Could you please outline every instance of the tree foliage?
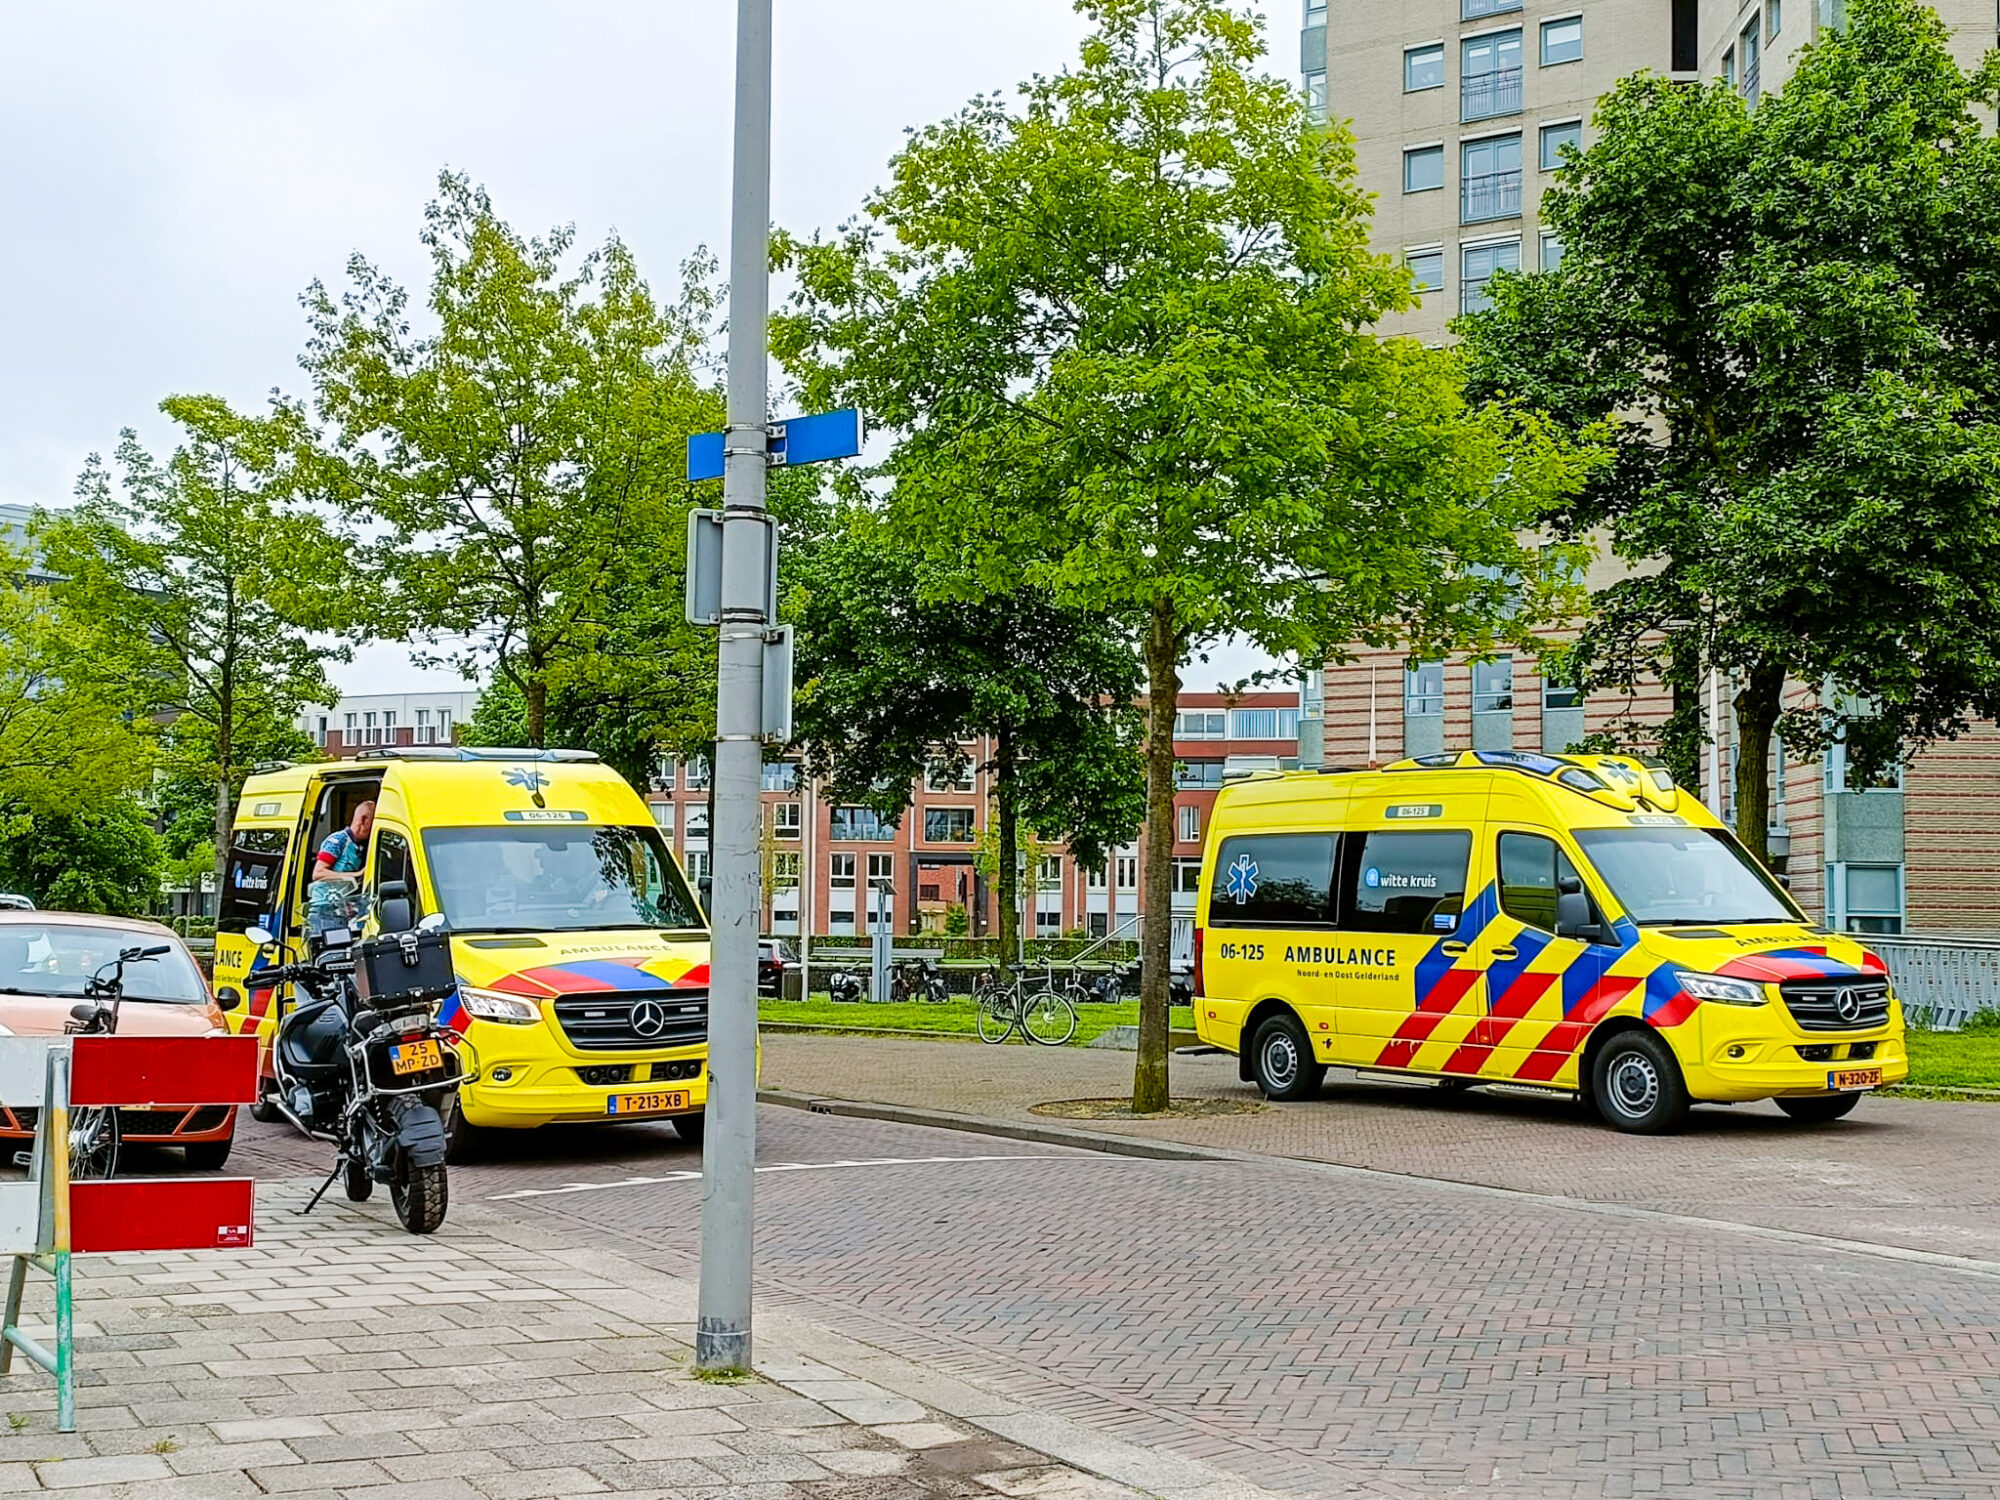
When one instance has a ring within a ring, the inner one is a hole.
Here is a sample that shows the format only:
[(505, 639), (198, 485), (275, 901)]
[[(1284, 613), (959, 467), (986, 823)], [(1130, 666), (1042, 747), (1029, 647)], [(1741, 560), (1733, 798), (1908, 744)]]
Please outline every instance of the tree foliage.
[[(801, 290), (776, 339), (816, 405), (852, 399), (895, 432), (890, 524), (939, 563), (961, 598), (1036, 589), (1058, 608), (1095, 614), (1139, 644), (1149, 686), (1145, 909), (1162, 917), (1171, 909), (1172, 722), (1180, 668), (1201, 645), (1237, 631), (1273, 653), (1318, 660), (1348, 641), (1486, 644), (1498, 631), (1510, 584), (1533, 598), (1542, 578), (1514, 535), (1571, 476), (1573, 462), (1530, 421), (1464, 403), (1454, 356), (1372, 333), (1378, 319), (1411, 303), (1408, 275), (1367, 247), (1368, 209), (1347, 135), (1315, 126), (1293, 84), (1260, 74), (1261, 23), (1218, 0), (1079, 0), (1095, 26), (1076, 67), (1023, 84), (1017, 104), (982, 96), (953, 119), (915, 132), (860, 222), (831, 241), (779, 241)], [(1167, 921), (1149, 921), (1134, 1107), (1155, 1111), (1167, 1103)]]
[[(796, 741), (804, 746), (807, 774), (829, 780), (833, 794), (899, 821), (909, 809), (913, 784), (935, 768), (951, 776), (972, 764), (992, 774), (994, 858), (1003, 952), (1016, 948), (1017, 860), (1025, 834), (1065, 842), (1083, 865), (1102, 869), (1108, 848), (1131, 838), (1143, 814), (1143, 773), (1134, 711), (1140, 680), (1132, 643), (1104, 618), (1054, 606), (1042, 590), (988, 596), (960, 587), (943, 566), (900, 540), (874, 511), (856, 506), (798, 570), (789, 598), (798, 632)], [(987, 741), (992, 751), (976, 763), (964, 741)]]
[(427, 332), (413, 331), (409, 293), (358, 255), (340, 299), (316, 282), (305, 299), (313, 330), (304, 361), (328, 438), (328, 467), (349, 511), (384, 532), (373, 566), (389, 626), (477, 680), (494, 670), (522, 697), (527, 742), (546, 744), (552, 695), (602, 692), (608, 680), (648, 718), (677, 717), (634, 685), (642, 661), (656, 671), (713, 647), (645, 613), (648, 600), (679, 600), (684, 540), (686, 435), (722, 425), (722, 400), (698, 366), (717, 301), (705, 252), (688, 261), (678, 302), (657, 304), (627, 247), (614, 237), (572, 265), (573, 228), (525, 239), (498, 217), (484, 191), (446, 173), (421, 236), (431, 258)]
[(1625, 81), (1600, 106), (1593, 147), (1569, 166), (1541, 210), (1566, 247), (1558, 272), (1496, 281), (1493, 308), (1462, 323), (1475, 389), (1527, 402), (1572, 430), (1608, 423), (1616, 456), (1560, 518), (1572, 536), (1607, 530), (1619, 554), (1649, 567), (1602, 592), (1569, 664), (1587, 686), (1624, 688), (1657, 671), (1682, 690), (1672, 739), (1699, 743), (1703, 667), (1730, 674), (1741, 741), (1735, 780), (1738, 834), (1764, 854), (1771, 736), (1807, 756), (1845, 739), (1854, 773), (1869, 777), (1910, 748), (2000, 712), (2000, 260), (2000, 149), (1980, 113), (1996, 99), (1996, 66), (1969, 78), (1955, 65), (1936, 14), (1914, 0), (1853, 0), (1849, 26), (1808, 46), (1791, 83), (1753, 108), (1726, 85), (1689, 86), (1646, 74)]
[(133, 916), (149, 914), (158, 900), (163, 863), (160, 845), (143, 810), (130, 797), (110, 796), (72, 802), (65, 810), (33, 809), (18, 804), (0, 811), (0, 887), (32, 897), (43, 908)]

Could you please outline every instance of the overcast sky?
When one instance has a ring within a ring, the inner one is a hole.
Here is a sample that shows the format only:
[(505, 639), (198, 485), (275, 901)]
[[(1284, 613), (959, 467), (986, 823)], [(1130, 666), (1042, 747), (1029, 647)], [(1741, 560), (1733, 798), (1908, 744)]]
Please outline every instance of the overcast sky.
[[(213, 392), (254, 408), (274, 386), (300, 392), (301, 291), (314, 277), (337, 283), (349, 254), (360, 250), (420, 291), (426, 271), (416, 233), (440, 168), (462, 170), (489, 188), (498, 211), (527, 233), (573, 222), (587, 245), (616, 229), (663, 292), (685, 254), (704, 242), (726, 259), (734, 7), (725, 0), (294, 0), (147, 0), (0, 1), (0, 140), (0, 502), (63, 504), (87, 453), (110, 450), (126, 425), (159, 450), (172, 442), (156, 404), (170, 392)], [(855, 212), (909, 127), (949, 115), (971, 97), (1068, 64), (1085, 27), (1065, 0), (777, 0), (774, 217), (793, 230), (832, 227)], [(338, 676), (348, 691), (399, 691), (446, 681), (415, 670), (400, 649), (376, 648)], [(1263, 664), (1253, 654), (1230, 652), (1187, 679), (1193, 689)]]

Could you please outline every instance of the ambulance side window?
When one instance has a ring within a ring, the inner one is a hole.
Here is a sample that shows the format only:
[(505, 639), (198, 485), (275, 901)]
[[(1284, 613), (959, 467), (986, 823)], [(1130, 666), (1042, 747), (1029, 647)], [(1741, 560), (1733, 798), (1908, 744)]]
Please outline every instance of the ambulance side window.
[(217, 929), (220, 933), (241, 934), (252, 924), (278, 926), (279, 890), (288, 838), (285, 831), (273, 829), (240, 829), (234, 833), (224, 874), (223, 888), (218, 902)]
[(422, 902), (410, 844), (406, 836), (395, 830), (378, 827), (374, 834), (374, 868), (369, 890), (377, 894), (385, 883), (400, 881), (406, 884), (414, 913), (421, 916)]
[(1347, 835), (1349, 848), (1344, 868), (1341, 928), (1346, 931), (1415, 934), (1433, 934), (1452, 930), (1463, 907), (1472, 840), (1470, 832), (1378, 832)]
[(1331, 894), (1337, 835), (1329, 833), (1248, 836), (1225, 839), (1216, 859), (1214, 881), (1209, 900), (1208, 925), (1214, 927), (1274, 927), (1329, 926), (1331, 915)]
[(1552, 934), (1556, 928), (1560, 879), (1579, 879), (1574, 866), (1554, 840), (1538, 835), (1508, 832), (1498, 836), (1499, 899), (1503, 912), (1525, 924)]

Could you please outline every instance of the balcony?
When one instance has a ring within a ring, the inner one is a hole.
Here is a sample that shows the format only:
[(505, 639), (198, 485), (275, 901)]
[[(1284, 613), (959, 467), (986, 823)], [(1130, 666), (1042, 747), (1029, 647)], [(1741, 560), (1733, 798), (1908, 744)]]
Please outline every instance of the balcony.
[(1755, 106), (1759, 100), (1761, 89), (1761, 60), (1751, 56), (1744, 65), (1741, 86), (1742, 95), (1750, 105)]
[(1519, 169), (1465, 178), (1462, 189), (1462, 224), (1472, 224), (1517, 217), (1521, 214), (1522, 173)]
[(1523, 110), (1522, 69), (1517, 67), (1478, 74), (1467, 74), (1462, 81), (1462, 122), (1471, 122), (1517, 114)]

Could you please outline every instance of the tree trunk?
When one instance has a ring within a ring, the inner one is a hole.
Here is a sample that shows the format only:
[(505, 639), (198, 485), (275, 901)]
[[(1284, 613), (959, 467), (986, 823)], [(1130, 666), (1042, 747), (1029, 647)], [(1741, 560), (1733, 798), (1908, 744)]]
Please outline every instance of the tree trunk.
[(529, 676), (525, 689), (525, 714), (529, 747), (539, 750), (546, 747), (547, 684), (540, 671), (532, 671)]
[(1153, 608), (1145, 646), (1149, 688), (1146, 752), (1147, 800), (1143, 870), (1142, 983), (1132, 1106), (1136, 1114), (1165, 1110), (1170, 1103), (1168, 1038), (1170, 984), (1174, 771), (1173, 733), (1178, 693), (1179, 636), (1171, 603), (1160, 601)]
[(1018, 850), (1019, 846), (1018, 801), (1015, 779), (1014, 749), (1011, 733), (1003, 727), (996, 736), (995, 773), (995, 796), (998, 838), (996, 882), (999, 908), (999, 947), (1003, 963), (1025, 958), (1020, 951)]
[(1764, 865), (1770, 865), (1768, 834), (1770, 807), (1770, 751), (1775, 728), (1781, 713), (1785, 673), (1782, 666), (1762, 662), (1751, 670), (1734, 700), (1738, 738), (1734, 800), (1737, 836), (1742, 844)]

